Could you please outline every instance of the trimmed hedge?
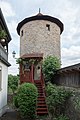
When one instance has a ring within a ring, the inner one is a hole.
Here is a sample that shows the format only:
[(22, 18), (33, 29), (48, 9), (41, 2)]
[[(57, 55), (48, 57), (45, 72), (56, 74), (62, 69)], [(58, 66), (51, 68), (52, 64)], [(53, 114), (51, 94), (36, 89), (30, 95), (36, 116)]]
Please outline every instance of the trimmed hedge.
[(16, 97), (14, 101), (15, 101), (15, 106), (18, 107), (21, 118), (23, 118), (27, 120), (34, 119), (36, 116), (35, 112), (36, 114), (36, 105), (38, 94), (38, 93), (37, 89), (35, 85), (31, 83), (25, 83), (21, 85), (20, 86), (18, 89), (17, 97)]

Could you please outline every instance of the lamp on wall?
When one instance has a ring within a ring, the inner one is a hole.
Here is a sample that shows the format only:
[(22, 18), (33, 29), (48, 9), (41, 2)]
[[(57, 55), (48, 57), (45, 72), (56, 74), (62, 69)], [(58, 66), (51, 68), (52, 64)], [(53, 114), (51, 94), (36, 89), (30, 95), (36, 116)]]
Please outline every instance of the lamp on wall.
[(14, 51), (12, 52), (13, 58), (15, 58), (16, 52)]
[(4, 43), (5, 41), (4, 37), (2, 40), (1, 38), (1, 43)]

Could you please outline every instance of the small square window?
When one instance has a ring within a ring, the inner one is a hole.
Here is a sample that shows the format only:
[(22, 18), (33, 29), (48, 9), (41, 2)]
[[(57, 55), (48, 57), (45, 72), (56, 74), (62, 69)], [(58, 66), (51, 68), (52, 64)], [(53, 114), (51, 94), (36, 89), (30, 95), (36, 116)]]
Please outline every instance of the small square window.
[(48, 24), (46, 24), (46, 27), (49, 32), (50, 30), (50, 25)]
[(25, 64), (27, 65), (24, 65), (24, 71), (30, 71), (30, 67), (31, 68), (29, 64)]
[(23, 29), (21, 32), (21, 38), (23, 35)]

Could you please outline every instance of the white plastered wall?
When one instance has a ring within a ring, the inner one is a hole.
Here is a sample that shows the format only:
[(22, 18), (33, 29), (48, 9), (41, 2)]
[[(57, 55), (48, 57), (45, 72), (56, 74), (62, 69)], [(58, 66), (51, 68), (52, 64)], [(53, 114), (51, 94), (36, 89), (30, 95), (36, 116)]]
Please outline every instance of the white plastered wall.
[(6, 112), (7, 98), (7, 87), (8, 73), (8, 67), (0, 61), (1, 73), (1, 83), (0, 96), (0, 116)]

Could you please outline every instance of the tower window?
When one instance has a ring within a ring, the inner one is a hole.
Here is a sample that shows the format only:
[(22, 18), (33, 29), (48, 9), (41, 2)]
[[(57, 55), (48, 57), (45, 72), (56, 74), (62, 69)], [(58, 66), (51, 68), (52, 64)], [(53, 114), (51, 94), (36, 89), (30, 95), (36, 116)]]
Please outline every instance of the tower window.
[(48, 24), (46, 24), (46, 28), (49, 32), (50, 30), (50, 25)]
[(23, 29), (21, 32), (21, 38), (23, 35)]

